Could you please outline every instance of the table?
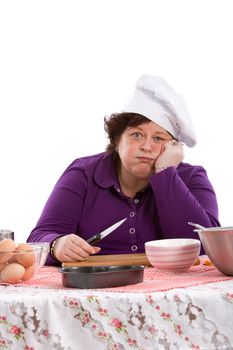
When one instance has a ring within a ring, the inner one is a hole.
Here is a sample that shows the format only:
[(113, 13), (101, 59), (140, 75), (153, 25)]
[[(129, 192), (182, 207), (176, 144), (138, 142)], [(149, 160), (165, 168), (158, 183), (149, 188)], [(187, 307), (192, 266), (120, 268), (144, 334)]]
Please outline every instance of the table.
[(25, 350), (80, 350), (84, 349), (107, 350), (161, 350), (209, 349), (226, 350), (233, 349), (233, 277), (224, 276), (213, 267), (205, 267), (201, 266), (192, 267), (189, 273), (179, 274), (158, 273), (155, 269), (150, 267), (145, 270), (145, 283), (114, 289), (96, 290), (66, 289), (62, 287), (59, 272), (55, 267), (44, 267), (38, 275), (32, 281), (17, 285), (0, 285), (0, 349)]

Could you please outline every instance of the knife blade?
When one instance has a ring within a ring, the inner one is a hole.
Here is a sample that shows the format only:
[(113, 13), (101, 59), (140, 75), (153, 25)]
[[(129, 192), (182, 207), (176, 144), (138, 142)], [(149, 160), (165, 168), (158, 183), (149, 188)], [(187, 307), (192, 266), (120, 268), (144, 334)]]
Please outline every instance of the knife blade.
[(123, 222), (128, 218), (125, 218), (117, 222), (101, 232), (96, 234), (87, 240), (87, 241), (90, 245), (94, 245), (96, 244), (105, 237), (116, 229), (121, 225), (123, 224)]

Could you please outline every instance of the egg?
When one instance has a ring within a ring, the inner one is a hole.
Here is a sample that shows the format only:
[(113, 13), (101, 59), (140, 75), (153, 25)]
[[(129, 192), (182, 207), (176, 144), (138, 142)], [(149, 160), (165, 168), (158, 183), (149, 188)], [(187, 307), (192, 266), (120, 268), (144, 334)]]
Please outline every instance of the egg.
[(13, 253), (13, 254), (8, 260), (6, 263), (18, 262), (17, 261), (17, 260), (15, 256), (17, 255)]
[(5, 265), (5, 263), (0, 263), (0, 272), (2, 270)]
[(16, 253), (21, 251), (25, 251), (25, 253), (15, 254), (15, 256), (16, 260), (26, 268), (36, 263), (36, 258), (35, 253), (34, 253), (32, 248), (29, 244), (25, 243), (21, 243), (16, 247), (15, 251)]
[(24, 275), (22, 279), (24, 281), (26, 281), (33, 277), (33, 276), (36, 271), (37, 265), (36, 263), (32, 265), (27, 268), (26, 269)]
[(21, 264), (15, 263), (10, 263), (12, 264), (8, 264), (1, 270), (0, 275), (2, 281), (8, 283), (17, 283), (22, 280), (23, 277), (25, 273), (25, 268)]
[(0, 241), (0, 263), (6, 262), (8, 260), (13, 256), (13, 251), (15, 250), (16, 246), (15, 242), (13, 240), (9, 239), (2, 239), (4, 240)]

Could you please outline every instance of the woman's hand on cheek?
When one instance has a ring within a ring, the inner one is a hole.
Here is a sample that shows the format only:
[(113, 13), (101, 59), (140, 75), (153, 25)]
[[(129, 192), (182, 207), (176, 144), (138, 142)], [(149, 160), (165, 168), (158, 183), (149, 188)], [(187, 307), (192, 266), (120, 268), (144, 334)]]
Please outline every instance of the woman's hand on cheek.
[(155, 164), (155, 173), (157, 173), (163, 170), (168, 167), (172, 166), (177, 167), (180, 163), (183, 160), (184, 156), (183, 144), (173, 139), (165, 143), (158, 158), (156, 159)]
[(85, 260), (89, 255), (94, 254), (95, 254), (101, 250), (99, 249), (101, 248), (92, 246), (83, 239), (77, 235), (75, 234), (68, 234), (70, 235), (63, 236), (57, 240), (57, 241), (54, 248), (54, 252), (53, 252), (56, 259), (62, 262), (65, 261), (74, 261)]

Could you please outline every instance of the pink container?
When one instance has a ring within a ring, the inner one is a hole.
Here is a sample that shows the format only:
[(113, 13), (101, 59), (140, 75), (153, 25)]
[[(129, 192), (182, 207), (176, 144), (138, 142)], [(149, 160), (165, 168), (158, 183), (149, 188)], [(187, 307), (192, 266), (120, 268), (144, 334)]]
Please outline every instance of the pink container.
[(194, 230), (198, 232), (201, 241), (206, 253), (211, 261), (219, 271), (221, 271), (223, 274), (233, 276), (233, 227), (213, 227), (211, 228), (206, 228), (202, 230)]
[(160, 270), (168, 272), (184, 272), (188, 270), (194, 263), (198, 257), (200, 253), (201, 244), (199, 240), (186, 238), (178, 238), (176, 239), (167, 239), (150, 241), (145, 243), (145, 252), (150, 263), (155, 267)]

